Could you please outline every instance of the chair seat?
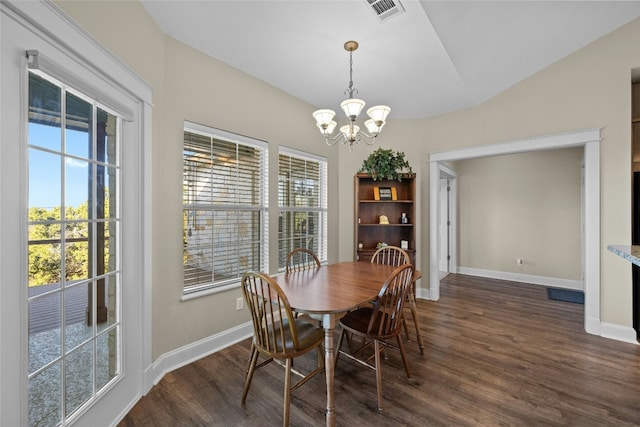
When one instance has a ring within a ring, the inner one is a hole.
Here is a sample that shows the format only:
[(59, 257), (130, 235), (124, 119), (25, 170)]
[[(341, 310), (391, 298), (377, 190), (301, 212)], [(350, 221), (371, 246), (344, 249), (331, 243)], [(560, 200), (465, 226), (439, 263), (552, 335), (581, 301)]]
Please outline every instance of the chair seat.
[[(268, 333), (276, 336), (276, 348), (283, 349), (287, 357), (293, 357), (307, 352), (315, 346), (323, 342), (324, 338), (324, 330), (301, 319), (295, 319), (295, 325), (300, 350), (296, 350), (289, 326), (288, 320), (283, 319), (284, 331), (284, 347), (282, 344), (279, 325), (274, 328), (270, 328), (268, 331), (263, 328), (263, 333)], [(275, 357), (283, 352), (270, 352), (270, 355)], [(254, 343), (256, 343), (256, 338), (254, 335)]]
[[(349, 312), (343, 317), (339, 321), (342, 327), (350, 331), (364, 335), (368, 338), (385, 339), (395, 336), (396, 333), (385, 335), (375, 334), (375, 337), (368, 334), (367, 333), (370, 321), (374, 311), (372, 307), (364, 307), (353, 311)], [(381, 321), (387, 317), (387, 314), (383, 314), (377, 316), (371, 329), (373, 331), (379, 331)]]

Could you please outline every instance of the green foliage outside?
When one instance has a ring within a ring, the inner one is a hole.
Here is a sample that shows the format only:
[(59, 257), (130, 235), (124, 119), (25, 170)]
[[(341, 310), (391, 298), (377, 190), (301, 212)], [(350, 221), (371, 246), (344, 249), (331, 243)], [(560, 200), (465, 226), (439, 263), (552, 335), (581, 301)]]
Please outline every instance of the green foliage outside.
[[(66, 207), (64, 231), (66, 240), (79, 239), (79, 241), (67, 242), (63, 251), (61, 245), (61, 209), (58, 207), (50, 209), (36, 208), (31, 208), (28, 214), (29, 224), (29, 247), (28, 251), (29, 271), (29, 286), (35, 286), (56, 283), (60, 283), (62, 278), (62, 265), (61, 258), (64, 251), (65, 258), (65, 281), (85, 279), (89, 277), (89, 241), (88, 202), (76, 207)], [(108, 260), (108, 245), (105, 245), (105, 260)], [(105, 238), (108, 238), (108, 222), (105, 226)]]

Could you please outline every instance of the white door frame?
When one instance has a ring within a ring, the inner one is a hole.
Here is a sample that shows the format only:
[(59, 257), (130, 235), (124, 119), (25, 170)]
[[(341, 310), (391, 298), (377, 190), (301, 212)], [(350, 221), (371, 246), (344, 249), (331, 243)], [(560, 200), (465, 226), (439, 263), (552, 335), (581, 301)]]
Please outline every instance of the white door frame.
[(434, 153), (429, 156), (430, 172), (430, 242), (429, 299), (438, 300), (440, 292), (440, 281), (438, 271), (439, 262), (438, 257), (440, 240), (438, 222), (438, 216), (440, 200), (438, 193), (440, 172), (444, 162), (508, 154), (582, 146), (584, 150), (584, 197), (582, 201), (584, 216), (583, 263), (584, 267), (585, 313), (584, 328), (587, 333), (601, 335), (600, 312), (600, 140), (600, 129), (598, 128), (499, 143), (491, 145), (466, 148), (446, 152)]

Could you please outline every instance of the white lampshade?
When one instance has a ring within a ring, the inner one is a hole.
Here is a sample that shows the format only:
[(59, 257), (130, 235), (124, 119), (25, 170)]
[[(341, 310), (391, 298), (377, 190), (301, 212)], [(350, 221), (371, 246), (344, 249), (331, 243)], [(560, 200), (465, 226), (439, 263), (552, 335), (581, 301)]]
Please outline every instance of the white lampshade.
[(348, 98), (340, 104), (347, 117), (353, 117), (357, 118), (365, 105), (365, 101), (360, 99), (352, 98)]
[(335, 115), (335, 111), (328, 109), (319, 109), (321, 110), (317, 110), (312, 113), (313, 117), (316, 119), (318, 126), (325, 124), (328, 125), (332, 120)]
[(368, 119), (370, 120), (365, 121), (364, 125), (366, 126), (368, 132), (373, 135), (377, 135), (385, 124), (383, 121), (379, 127), (373, 119)]
[(356, 136), (360, 129), (359, 126), (355, 125), (351, 126), (347, 125), (343, 125), (340, 129), (346, 139), (351, 139), (351, 140), (355, 139)]
[(367, 110), (367, 114), (368, 114), (370, 118), (376, 122), (385, 122), (386, 118), (390, 111), (390, 107), (383, 105), (378, 105), (372, 107)]

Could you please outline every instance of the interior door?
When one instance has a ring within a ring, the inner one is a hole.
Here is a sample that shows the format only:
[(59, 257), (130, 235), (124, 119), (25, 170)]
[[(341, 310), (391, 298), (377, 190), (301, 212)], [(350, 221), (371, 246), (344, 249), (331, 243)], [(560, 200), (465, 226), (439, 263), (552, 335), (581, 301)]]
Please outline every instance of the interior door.
[(450, 214), (449, 191), (449, 180), (446, 178), (440, 178), (439, 194), (440, 200), (439, 223), (440, 242), (439, 261), (439, 271), (445, 273), (450, 272)]

